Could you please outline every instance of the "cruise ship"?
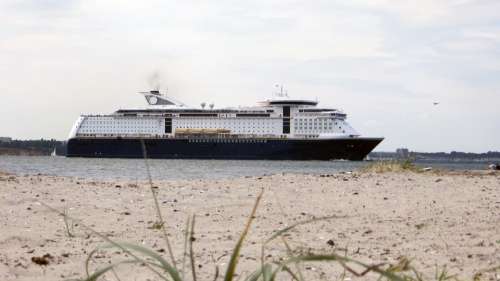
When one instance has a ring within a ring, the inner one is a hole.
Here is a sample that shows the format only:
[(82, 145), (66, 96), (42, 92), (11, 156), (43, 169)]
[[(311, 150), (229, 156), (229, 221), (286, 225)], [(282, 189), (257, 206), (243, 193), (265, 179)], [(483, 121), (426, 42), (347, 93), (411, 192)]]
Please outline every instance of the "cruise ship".
[(152, 158), (183, 159), (259, 159), (282, 160), (363, 160), (384, 138), (363, 137), (347, 123), (345, 112), (333, 108), (319, 107), (317, 101), (290, 98), (281, 90), (272, 98), (258, 103), (251, 107), (225, 108), (215, 108), (213, 104), (201, 103), (199, 107), (190, 107), (156, 90), (140, 93), (147, 102), (148, 106), (141, 109), (120, 109), (109, 115), (81, 115), (74, 124), (67, 143), (67, 157), (76, 157), (140, 158), (144, 157), (142, 144), (145, 144), (147, 157)]

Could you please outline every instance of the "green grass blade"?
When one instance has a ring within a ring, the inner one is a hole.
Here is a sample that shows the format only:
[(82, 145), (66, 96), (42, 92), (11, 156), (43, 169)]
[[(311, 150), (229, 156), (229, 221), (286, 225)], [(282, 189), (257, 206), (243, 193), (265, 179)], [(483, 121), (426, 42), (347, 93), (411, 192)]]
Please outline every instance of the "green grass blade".
[(196, 271), (196, 267), (193, 248), (193, 243), (195, 239), (194, 237), (195, 217), (195, 215), (193, 215), (191, 222), (190, 234), (189, 241), (189, 250), (190, 250), (189, 254), (190, 258), (191, 268), (192, 273), (193, 281), (197, 281)]
[(262, 267), (257, 270), (256, 270), (245, 278), (245, 281), (255, 281), (259, 280), (260, 276), (261, 278), (262, 272)]
[(233, 251), (227, 267), (226, 273), (224, 277), (224, 281), (232, 281), (234, 277), (235, 270), (238, 263), (239, 255), (244, 240), (246, 236), (255, 217), (256, 212), (264, 191), (262, 190), (260, 194), (257, 197), (253, 208), (246, 225)]
[(388, 280), (393, 281), (406, 281), (406, 279), (386, 270), (382, 270), (377, 266), (371, 266), (355, 260), (337, 255), (333, 254), (331, 255), (313, 255), (299, 256), (291, 258), (281, 263), (281, 264), (273, 273), (273, 280), (275, 279), (277, 274), (282, 271), (284, 266), (286, 266), (291, 263), (300, 262), (327, 262), (331, 261), (338, 262), (344, 267), (345, 267), (344, 263), (354, 263), (361, 266), (365, 268), (365, 272), (361, 276), (368, 272), (374, 272), (382, 276)]
[(166, 271), (170, 275), (173, 280), (174, 281), (182, 281), (182, 280), (176, 268), (171, 265), (162, 257), (158, 254), (152, 250), (138, 245), (127, 243), (119, 243), (120, 245), (124, 247), (141, 253), (157, 261), (161, 265), (162, 269)]
[(263, 277), (262, 279), (265, 281), (266, 281), (265, 273), (268, 273), (268, 277), (272, 275), (272, 265), (270, 264), (265, 264), (259, 268), (260, 269), (256, 270), (245, 278), (245, 281), (256, 281)]
[[(297, 276), (289, 267), (285, 266), (283, 267), (283, 271), (287, 272), (293, 279), (299, 281), (301, 277)], [(270, 272), (270, 276), (272, 276), (272, 272)], [(273, 281), (272, 279), (271, 281)]]
[[(117, 246), (113, 244), (104, 244), (97, 247), (90, 252), (87, 257), (85, 263), (85, 269), (87, 277), (87, 279), (90, 275), (90, 262), (92, 258), (92, 257), (97, 251), (112, 248), (125, 249), (125, 251), (123, 252), (130, 253), (127, 249), (126, 245), (122, 245), (125, 243), (120, 243), (116, 242), (120, 245), (118, 246)], [(161, 268), (162, 268), (162, 265), (158, 264), (151, 263), (137, 257), (135, 257), (137, 262), (139, 263), (143, 263), (155, 266)]]
[[(108, 244), (102, 245), (91, 251), (88, 256), (86, 262), (86, 270), (88, 276), (89, 269), (88, 271), (89, 266), (88, 264), (93, 254), (102, 249), (115, 248), (126, 249), (129, 254), (131, 252), (127, 250), (132, 250), (140, 253), (158, 262), (157, 264), (149, 262), (138, 257), (134, 255), (137, 262), (158, 267), (162, 269), (166, 272), (172, 277), (173, 281), (182, 281), (177, 270), (171, 265), (161, 256), (152, 250), (141, 246), (125, 242), (114, 242), (118, 245), (112, 244)], [(161, 278), (166, 279), (165, 276)]]
[(213, 281), (217, 281), (217, 280), (219, 276), (219, 268), (216, 264), (215, 268), (215, 272)]
[(87, 277), (87, 279), (90, 275), (90, 269), (89, 271), (90, 265), (90, 261), (92, 257), (100, 248), (101, 247), (97, 247), (89, 253), (86, 259), (85, 264), (85, 269)]
[(139, 261), (135, 260), (125, 260), (127, 261), (123, 261), (112, 264), (96, 271), (85, 279), (82, 280), (85, 281), (96, 281), (100, 277), (109, 271), (113, 269), (117, 266), (122, 264), (131, 263), (139, 263)]
[[(286, 240), (285, 237), (281, 236), (281, 238), (285, 247), (287, 251), (288, 256), (293, 257), (293, 250)], [(298, 281), (303, 281), (305, 280), (302, 273), (299, 262), (295, 262), (297, 263), (294, 263), (296, 269), (298, 273)], [(292, 273), (291, 271), (290, 269), (290, 273)]]
[(181, 277), (184, 279), (185, 277), (185, 272), (186, 258), (188, 255), (187, 251), (188, 243), (188, 239), (190, 239), (189, 235), (190, 229), (191, 222), (190, 224), (191, 218), (192, 217), (188, 216), (184, 232), (184, 240), (182, 265)]
[(174, 254), (169, 240), (168, 235), (166, 228), (167, 225), (163, 218), (157, 197), (156, 192), (154, 188), (148, 160), (147, 155), (147, 151), (145, 143), (143, 139), (140, 140), (147, 173), (150, 189), (154, 200), (154, 204), (158, 219), (161, 225), (161, 228), (164, 239), (167, 246), (168, 252), (173, 266), (177, 271), (177, 267)]
[(294, 224), (278, 231), (265, 241), (264, 244), (267, 244), (278, 237), (295, 228), (302, 225), (313, 223), (319, 221), (341, 218), (345, 218), (348, 216), (340, 216), (342, 217), (336, 216), (324, 216), (326, 217), (315, 218), (308, 220), (302, 221)]
[(263, 269), (263, 280), (266, 281), (270, 281), (272, 276), (272, 266), (270, 264), (266, 264)]
[[(308, 224), (320, 221), (339, 218), (344, 218), (347, 216), (338, 217), (340, 216), (324, 216), (326, 217), (315, 218), (308, 220), (302, 221), (291, 225), (285, 228), (278, 231), (266, 240), (263, 244), (261, 248), (261, 261), (262, 267), (265, 263), (264, 258), (265, 246), (273, 240), (277, 238), (299, 226)], [(303, 281), (302, 274), (299, 267), (298, 261), (295, 265), (299, 273), (299, 281)], [(288, 250), (291, 251), (290, 247)], [(285, 242), (284, 240), (285, 244), (286, 246), (286, 240)]]

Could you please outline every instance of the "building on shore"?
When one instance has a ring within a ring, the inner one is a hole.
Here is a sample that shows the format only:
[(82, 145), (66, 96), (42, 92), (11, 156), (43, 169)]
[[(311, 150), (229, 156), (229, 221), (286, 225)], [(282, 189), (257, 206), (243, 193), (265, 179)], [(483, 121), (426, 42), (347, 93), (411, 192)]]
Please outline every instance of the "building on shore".
[(410, 158), (410, 154), (409, 149), (405, 148), (400, 148), (396, 150), (396, 157), (399, 159), (406, 159)]

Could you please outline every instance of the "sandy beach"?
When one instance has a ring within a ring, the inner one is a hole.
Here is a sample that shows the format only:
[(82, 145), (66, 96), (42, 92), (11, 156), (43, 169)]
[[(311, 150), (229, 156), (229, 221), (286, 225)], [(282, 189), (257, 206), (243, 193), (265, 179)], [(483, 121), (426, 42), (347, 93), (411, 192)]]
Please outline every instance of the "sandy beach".
[[(237, 274), (245, 276), (259, 265), (261, 242), (276, 231), (294, 223), (316, 217), (335, 216), (339, 218), (301, 226), (291, 232), (286, 238), (296, 251), (319, 253), (337, 252), (371, 264), (396, 263), (404, 257), (412, 260), (412, 264), (430, 279), (434, 277), (436, 266), (447, 265), (447, 271), (465, 280), (471, 280), (474, 272), (500, 265), (500, 173), (411, 173), (362, 173), (323, 175), (304, 175), (290, 174), (220, 180), (156, 181), (159, 201), (166, 221), (178, 264), (182, 263), (184, 237), (183, 233), (188, 215), (197, 214), (194, 247), (198, 280), (213, 280), (215, 265), (224, 271), (229, 255), (243, 228), (257, 195), (263, 188), (264, 196), (242, 251)], [(113, 240), (130, 242), (149, 247), (167, 258), (166, 246), (159, 230), (153, 228), (156, 218), (151, 192), (146, 182), (100, 182), (81, 179), (40, 175), (36, 176), (13, 175), (2, 173), (0, 179), (0, 280), (64, 280), (86, 277), (84, 264), (88, 253), (104, 241), (78, 224), (72, 226), (70, 231), (75, 237), (69, 237), (62, 217), (43, 206), (41, 202), (63, 211)], [(342, 270), (338, 265), (313, 264), (305, 264), (302, 269), (310, 280), (337, 280)], [(121, 280), (160, 280), (143, 267), (122, 266), (116, 271)], [(97, 254), (91, 264), (92, 270), (124, 257), (120, 251), (110, 250)], [(269, 260), (278, 259), (286, 253), (282, 244), (278, 242), (270, 244), (265, 256)], [(486, 274), (484, 280), (495, 280), (497, 273)], [(44, 265), (35, 263), (39, 258), (49, 263)], [(101, 280), (116, 280), (110, 275)]]

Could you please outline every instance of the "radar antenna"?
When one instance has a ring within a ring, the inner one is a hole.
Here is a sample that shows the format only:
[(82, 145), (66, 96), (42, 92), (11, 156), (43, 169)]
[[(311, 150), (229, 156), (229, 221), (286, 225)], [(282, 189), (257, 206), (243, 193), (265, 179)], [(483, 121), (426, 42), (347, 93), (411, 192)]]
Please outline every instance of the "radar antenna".
[(275, 95), (279, 97), (288, 97), (288, 91), (284, 88), (283, 84), (275, 84), (275, 86), (276, 90)]

